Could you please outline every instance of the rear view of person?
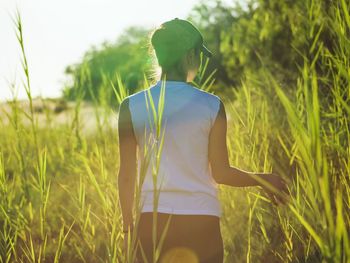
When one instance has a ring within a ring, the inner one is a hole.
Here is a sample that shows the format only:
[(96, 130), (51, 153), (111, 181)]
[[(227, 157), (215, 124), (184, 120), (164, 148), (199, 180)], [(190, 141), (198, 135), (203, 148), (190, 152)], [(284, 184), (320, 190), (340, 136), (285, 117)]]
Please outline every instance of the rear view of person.
[[(137, 254), (138, 262), (143, 262), (143, 253), (149, 262), (153, 262), (152, 226), (154, 222), (157, 228), (157, 243), (161, 238), (163, 231), (167, 229), (158, 262), (168, 262), (176, 258), (179, 262), (223, 262), (223, 242), (220, 230), (221, 207), (218, 198), (218, 184), (242, 187), (249, 186), (262, 186), (275, 204), (286, 201), (280, 193), (287, 192), (286, 184), (281, 178), (272, 174), (250, 173), (230, 166), (228, 158), (226, 139), (227, 123), (224, 105), (219, 97), (201, 90), (190, 84), (195, 77), (200, 66), (200, 54), (210, 57), (212, 53), (203, 45), (203, 37), (197, 28), (191, 22), (176, 18), (161, 25), (152, 35), (151, 42), (162, 70), (161, 80), (147, 89), (126, 97), (120, 105), (118, 124), (120, 149), (120, 167), (118, 180), (120, 203), (122, 211), (124, 232), (136, 230), (138, 243)], [(134, 201), (134, 188), (137, 177), (136, 170), (140, 171), (142, 160), (148, 143), (160, 140), (155, 136), (149, 99), (150, 95), (157, 109), (161, 94), (164, 87), (164, 102), (161, 126), (164, 130), (164, 134), (157, 176), (157, 189), (160, 188), (158, 205), (154, 208), (154, 184), (152, 172), (154, 159), (152, 159), (147, 169), (141, 191), (141, 212), (139, 224), (134, 228), (132, 209)], [(267, 182), (280, 191), (273, 191), (262, 182)], [(153, 222), (153, 209), (157, 212), (157, 221)], [(170, 216), (169, 228), (164, 228)]]

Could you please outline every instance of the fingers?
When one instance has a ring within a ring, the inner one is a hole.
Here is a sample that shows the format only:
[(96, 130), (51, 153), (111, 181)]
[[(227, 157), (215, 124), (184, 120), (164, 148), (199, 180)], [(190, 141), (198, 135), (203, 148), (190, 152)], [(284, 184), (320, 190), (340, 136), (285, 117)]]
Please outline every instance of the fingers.
[(274, 194), (270, 192), (267, 192), (268, 196), (270, 200), (274, 205), (278, 205), (276, 200)]
[(267, 192), (268, 196), (270, 200), (273, 204), (277, 206), (279, 205), (283, 205), (287, 203), (289, 198), (288, 199), (288, 195), (281, 193), (276, 194), (272, 192), (268, 191)]
[(289, 194), (285, 193), (286, 192), (281, 192), (279, 196), (277, 198), (280, 203), (284, 205), (288, 202), (289, 198)]
[(287, 181), (282, 180), (281, 186), (281, 190), (284, 192), (288, 194), (289, 192), (288, 186), (286, 182)]
[(288, 188), (287, 182), (281, 177), (271, 173), (270, 182), (275, 189), (273, 190), (270, 189), (266, 187), (264, 187), (264, 189), (272, 203), (277, 206), (286, 204), (288, 201), (290, 196), (290, 192)]

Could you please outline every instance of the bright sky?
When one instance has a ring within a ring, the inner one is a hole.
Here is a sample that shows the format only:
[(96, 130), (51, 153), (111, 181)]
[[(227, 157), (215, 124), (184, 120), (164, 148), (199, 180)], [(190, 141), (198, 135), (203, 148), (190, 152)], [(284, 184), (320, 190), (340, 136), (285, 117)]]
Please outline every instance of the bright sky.
[(18, 98), (26, 98), (25, 92), (21, 84), (23, 77), (20, 59), (20, 48), (16, 38), (14, 24), (10, 18), (15, 16), (17, 6), (22, 16), (25, 49), (29, 65), (33, 97), (40, 95), (46, 97), (55, 97), (61, 95), (61, 89), (65, 80), (64, 70), (66, 66), (79, 61), (85, 52), (93, 45), (98, 45), (104, 41), (114, 41), (125, 28), (132, 25), (156, 26), (175, 17), (185, 18), (198, 0), (89, 0), (29, 0), (0, 0), (0, 101), (11, 98), (10, 83), (16, 83)]

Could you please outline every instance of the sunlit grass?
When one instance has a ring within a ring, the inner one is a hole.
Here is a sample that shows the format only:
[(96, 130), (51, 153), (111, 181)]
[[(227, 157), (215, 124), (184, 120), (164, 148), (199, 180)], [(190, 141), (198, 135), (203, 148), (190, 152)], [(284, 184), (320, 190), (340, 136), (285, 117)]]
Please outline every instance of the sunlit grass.
[[(335, 17), (328, 22), (339, 37), (338, 48), (334, 54), (318, 43), (319, 32), (323, 27), (311, 22), (310, 37), (313, 41), (307, 54), (297, 82), (290, 85), (295, 90), (287, 93), (268, 71), (256, 78), (244, 80), (241, 86), (223, 98), (229, 119), (228, 145), (231, 164), (248, 170), (266, 172), (274, 171), (288, 180), (292, 196), (287, 206), (276, 207), (256, 188), (237, 189), (220, 186), (220, 198), (223, 209), (221, 224), (225, 248), (225, 262), (350, 262), (349, 230), (350, 226), (350, 171), (349, 86), (349, 60), (350, 52), (349, 37), (343, 32), (350, 24), (347, 2), (342, 0), (337, 8), (333, 5)], [(85, 131), (82, 117), (84, 93), (92, 90), (78, 85), (74, 90), (78, 96), (71, 113), (71, 121), (57, 126), (49, 121), (43, 125), (37, 125), (38, 114), (34, 110), (30, 87), (30, 77), (23, 39), (21, 18), (18, 14), (15, 19), (18, 39), (22, 53), (24, 77), (23, 87), (28, 94), (29, 112), (23, 109), (15, 97), (9, 104), (9, 110), (3, 110), (3, 116), (9, 120), (1, 124), (0, 135), (0, 262), (132, 262), (135, 257), (136, 233), (131, 233), (128, 254), (124, 255), (122, 227), (117, 188), (118, 152), (117, 130), (109, 120), (115, 112), (108, 106), (106, 94), (92, 95), (96, 131), (92, 133)], [(135, 223), (139, 220), (141, 186), (148, 168), (152, 169), (152, 178), (156, 189), (158, 185), (157, 177), (164, 133), (162, 119), (165, 90), (163, 86), (160, 101), (154, 101), (150, 93), (146, 92), (150, 119), (149, 123), (155, 140), (145, 140), (144, 150), (135, 197)], [(104, 85), (112, 89), (119, 103), (129, 94), (117, 74), (114, 79), (105, 78)], [(210, 91), (213, 84), (214, 71), (206, 80), (201, 79), (208, 64), (204, 61), (197, 86)], [(329, 79), (325, 80), (316, 69), (315, 60), (321, 56), (330, 70)], [(165, 233), (158, 244), (155, 239), (158, 230), (153, 226), (154, 263), (158, 260)], [(89, 72), (87, 67), (82, 67), (81, 83), (89, 83)], [(326, 100), (320, 96), (321, 84), (329, 89), (330, 100)], [(190, 251), (182, 251), (191, 261), (196, 262)], [(51, 113), (46, 112), (48, 120), (56, 118)], [(160, 193), (155, 191), (154, 206)], [(174, 251), (166, 256), (171, 257), (178, 253)], [(318, 14), (309, 14), (311, 19)], [(317, 54), (308, 60), (310, 54)], [(150, 86), (145, 80), (145, 87)]]

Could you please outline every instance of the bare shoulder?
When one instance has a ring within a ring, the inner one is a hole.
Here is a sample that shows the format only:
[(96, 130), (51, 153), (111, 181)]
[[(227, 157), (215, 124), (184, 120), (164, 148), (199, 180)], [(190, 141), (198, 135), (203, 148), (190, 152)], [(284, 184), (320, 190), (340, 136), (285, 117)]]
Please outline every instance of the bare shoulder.
[(219, 110), (219, 108), (222, 103), (222, 102), (221, 98), (217, 95), (212, 93), (198, 88), (192, 85), (191, 85), (195, 93), (196, 93), (202, 98), (203, 98), (206, 103), (208, 103), (208, 107), (209, 106), (217, 110)]

